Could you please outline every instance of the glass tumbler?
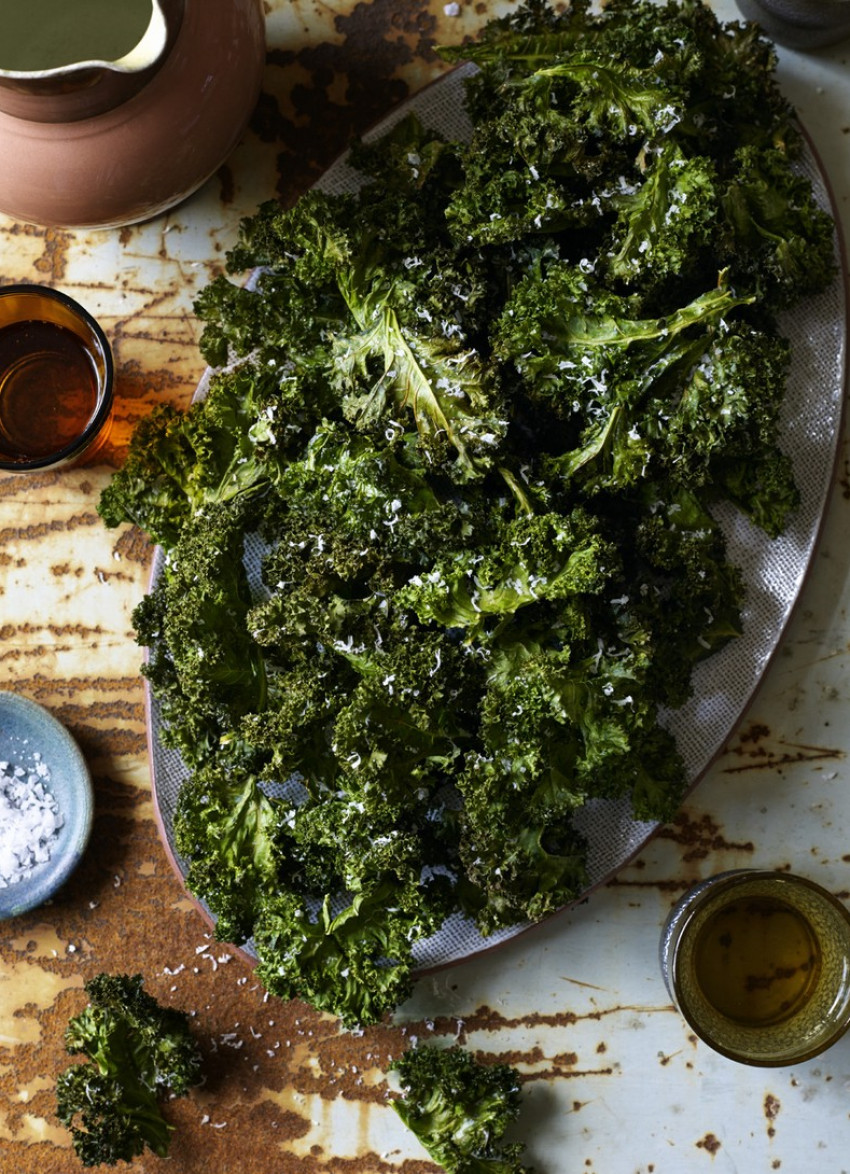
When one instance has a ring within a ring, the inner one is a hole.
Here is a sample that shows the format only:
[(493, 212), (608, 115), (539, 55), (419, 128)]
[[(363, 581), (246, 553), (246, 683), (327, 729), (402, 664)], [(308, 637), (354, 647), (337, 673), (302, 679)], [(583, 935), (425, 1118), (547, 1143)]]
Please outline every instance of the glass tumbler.
[(718, 875), (694, 887), (673, 907), (663, 930), (660, 947), (661, 971), (673, 1002), (698, 1037), (717, 1052), (733, 1060), (755, 1066), (780, 1066), (803, 1062), (830, 1047), (850, 1026), (850, 913), (838, 899), (814, 882), (782, 871), (741, 870)]
[(103, 329), (87, 310), (69, 296), (50, 287), (28, 284), (0, 286), (0, 471), (21, 472), (44, 470), (74, 462), (104, 438), (112, 417), (114, 372), (111, 349)]

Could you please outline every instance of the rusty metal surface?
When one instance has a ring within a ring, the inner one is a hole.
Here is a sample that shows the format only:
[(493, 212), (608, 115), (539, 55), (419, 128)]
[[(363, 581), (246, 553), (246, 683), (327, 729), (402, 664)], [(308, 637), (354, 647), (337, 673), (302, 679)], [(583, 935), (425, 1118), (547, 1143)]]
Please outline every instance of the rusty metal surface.
[[(430, 46), (468, 33), (511, 3), (446, 5), (432, 0), (375, 0), (371, 3), (266, 2), (269, 51), (263, 95), (246, 139), (215, 178), (183, 206), (142, 226), (99, 232), (48, 231), (0, 218), (0, 281), (41, 280), (74, 294), (101, 319), (116, 349), (118, 411), (108, 445), (91, 463), (60, 473), (0, 478), (0, 686), (36, 698), (68, 725), (87, 755), (96, 786), (95, 832), (82, 866), (51, 906), (0, 925), (0, 1174), (72, 1174), (79, 1166), (53, 1113), (55, 1076), (67, 1062), (61, 1037), (69, 1016), (80, 1010), (82, 981), (99, 970), (141, 970), (155, 995), (191, 1011), (209, 1075), (199, 1094), (168, 1106), (177, 1130), (169, 1162), (145, 1156), (133, 1165), (143, 1174), (167, 1170), (257, 1174), (418, 1174), (435, 1168), (387, 1106), (386, 1064), (412, 1036), (448, 1036), (519, 1067), (528, 1099), (522, 1125), (530, 1159), (542, 1174), (686, 1174), (691, 1171), (847, 1170), (850, 1166), (850, 1037), (814, 1062), (768, 1072), (733, 1065), (697, 1044), (667, 999), (656, 960), (659, 931), (670, 905), (690, 883), (723, 869), (743, 865), (791, 867), (850, 901), (850, 623), (848, 617), (850, 462), (846, 439), (816, 565), (776, 661), (726, 750), (676, 819), (614, 880), (584, 903), (490, 954), (425, 978), (391, 1024), (348, 1035), (304, 1005), (267, 999), (244, 961), (213, 941), (171, 872), (156, 835), (145, 742), (143, 694), (130, 615), (146, 586), (151, 550), (135, 530), (106, 531), (95, 514), (97, 495), (122, 455), (132, 423), (159, 401), (187, 404), (201, 371), (192, 297), (219, 269), (240, 217), (270, 196), (293, 200), (344, 147), (349, 138), (441, 72)], [(846, 233), (850, 225), (850, 78), (846, 47), (809, 56), (782, 54), (780, 79), (804, 118), (832, 182)], [(716, 0), (721, 16), (737, 16), (732, 0)]]

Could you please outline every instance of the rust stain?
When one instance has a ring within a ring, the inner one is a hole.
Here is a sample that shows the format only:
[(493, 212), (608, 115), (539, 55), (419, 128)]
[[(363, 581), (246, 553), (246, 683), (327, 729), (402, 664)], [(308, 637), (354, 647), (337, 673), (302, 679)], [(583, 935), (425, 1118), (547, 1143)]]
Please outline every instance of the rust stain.
[(90, 527), (101, 524), (99, 516), (93, 511), (74, 515), (64, 518), (54, 518), (41, 522), (15, 527), (7, 527), (0, 530), (0, 543), (15, 542), (33, 542), (57, 532), (64, 532), (85, 527)]
[[(600, 1068), (578, 1068), (579, 1058), (576, 1052), (567, 1052), (559, 1053), (547, 1058), (539, 1046), (527, 1050), (517, 1049), (503, 1050), (496, 1053), (478, 1053), (479, 1059), (485, 1063), (503, 1063), (508, 1064), (520, 1071), (520, 1082), (524, 1084), (543, 1081), (594, 1076), (611, 1076), (614, 1070), (611, 1065)], [(534, 1066), (539, 1066), (533, 1071), (521, 1071)]]
[[(492, 1059), (505, 1064), (516, 1066), (521, 1063), (531, 1066), (544, 1062), (545, 1058), (544, 1052), (539, 1045), (526, 1050), (501, 1050), (497, 1057), (493, 1055)], [(558, 1061), (563, 1064), (570, 1066), (574, 1065), (578, 1058), (575, 1053), (563, 1054), (559, 1057), (553, 1057), (553, 1062)], [(483, 1054), (479, 1053), (479, 1057)]]
[(775, 1136), (776, 1131), (774, 1123), (781, 1109), (781, 1103), (773, 1094), (769, 1093), (765, 1096), (763, 1108), (765, 1118), (768, 1123), (767, 1132), (767, 1136), (771, 1138)]
[[(60, 473), (47, 471), (40, 473), (36, 472), (27, 475), (26, 480), (27, 495), (31, 496), (47, 488), (51, 488), (59, 483)], [(22, 488), (21, 480), (19, 475), (11, 474), (0, 478), (0, 499), (9, 498), (16, 499), (20, 497)]]
[(39, 632), (46, 632), (55, 637), (67, 637), (71, 636), (87, 639), (96, 639), (102, 635), (103, 631), (100, 625), (88, 626), (77, 624), (52, 624), (38, 625), (25, 622), (13, 624), (7, 623), (0, 626), (0, 643), (6, 644), (13, 641), (18, 637), (25, 637), (25, 643), (29, 644), (33, 635)]
[[(850, 463), (845, 456), (842, 462), (842, 471), (837, 479), (837, 482), (841, 489), (843, 498), (850, 501)], [(850, 132), (850, 128), (843, 128), (842, 134)]]
[(605, 988), (597, 984), (595, 984), (585, 981), (576, 979), (571, 977), (568, 977), (564, 980), (578, 987), (599, 991), (603, 991)]
[(680, 811), (658, 834), (659, 838), (669, 840), (685, 848), (682, 859), (688, 861), (703, 859), (713, 852), (726, 851), (753, 852), (754, 848), (752, 841), (729, 841), (723, 834), (720, 826), (710, 814), (705, 813), (697, 817), (691, 815), (686, 811)]
[[(33, 643), (27, 642), (6, 647), (0, 654), (0, 663), (8, 662), (18, 664), (25, 661), (40, 661), (49, 656), (54, 658), (59, 654), (78, 650), (80, 646), (80, 641), (59, 642), (51, 641), (44, 643)], [(91, 649), (103, 646), (95, 640), (86, 642), (86, 646)], [(16, 677), (16, 682), (21, 678)]]
[(765, 738), (770, 736), (770, 729), (764, 723), (752, 722), (749, 726), (742, 731), (739, 736), (739, 740), (742, 744), (753, 743), (757, 743)]
[(266, 86), (252, 118), (252, 129), (261, 141), (277, 146), (278, 196), (284, 203), (293, 200), (360, 134), (370, 127), (411, 94), (411, 84), (403, 77), (406, 70), (418, 70), (424, 82), (444, 71), (433, 50), (438, 23), (428, 0), (413, 0), (401, 7), (395, 0), (375, 0), (351, 5), (349, 11), (336, 13), (333, 18), (334, 39), (269, 48), (267, 59), (274, 92)]
[(43, 251), (41, 255), (34, 263), (34, 268), (40, 276), (49, 278), (51, 282), (60, 282), (65, 276), (69, 251), (73, 243), (74, 238), (72, 233), (56, 229), (50, 228), (43, 231)]
[(183, 386), (183, 382), (172, 370), (166, 369), (142, 371), (139, 362), (134, 359), (126, 359), (120, 365), (117, 375), (117, 384), (120, 394), (121, 404), (125, 406), (130, 402), (145, 399), (153, 393), (159, 394)]
[(650, 1014), (669, 1010), (668, 1005), (619, 1005), (581, 1013), (566, 1011), (547, 1013), (532, 1011), (520, 1016), (508, 1017), (485, 1004), (459, 1022), (456, 1018), (446, 1016), (427, 1021), (421, 1021), (410, 1029), (421, 1033), (433, 1031), (437, 1035), (456, 1035), (461, 1043), (473, 1032), (498, 1032), (518, 1028), (529, 1029), (572, 1026), (581, 1021), (599, 1021), (610, 1016), (627, 1013)]
[(553, 1061), (546, 1071), (522, 1074), (520, 1076), (520, 1082), (524, 1084), (542, 1081), (550, 1081), (555, 1079), (580, 1078), (587, 1078), (613, 1075), (615, 1070), (613, 1066), (608, 1066), (600, 1068), (593, 1068), (573, 1069), (569, 1067), (561, 1067)]
[(107, 569), (95, 566), (91, 573), (102, 583), (108, 583), (116, 580), (131, 583), (135, 585), (137, 578), (134, 573), (112, 568)]
[(77, 675), (71, 675), (60, 679), (46, 676), (42, 674), (35, 674), (30, 677), (20, 679), (16, 682), (21, 691), (38, 698), (49, 694), (54, 696), (79, 700), (85, 698), (81, 703), (82, 710), (87, 713), (92, 713), (92, 704), (88, 701), (89, 695), (105, 695), (112, 692), (133, 694), (141, 692), (141, 679), (137, 676), (117, 676), (110, 678), (103, 676), (86, 677)]
[(790, 743), (780, 739), (777, 745), (789, 748), (780, 752), (766, 750), (758, 761), (752, 761), (742, 764), (723, 768), (724, 773), (731, 774), (741, 773), (752, 770), (779, 770), (783, 767), (798, 763), (831, 760), (840, 760), (846, 757), (844, 752), (836, 748), (829, 748)]
[(723, 772), (727, 774), (743, 773), (752, 770), (776, 770), (795, 763), (842, 759), (846, 756), (842, 750), (791, 742), (779, 737), (773, 746), (765, 744), (771, 736), (771, 730), (763, 723), (753, 722), (739, 734), (737, 742), (727, 748), (727, 753), (745, 761), (723, 767)]
[(113, 547), (113, 555), (123, 560), (142, 566), (147, 566), (152, 558), (153, 547), (146, 535), (138, 527), (126, 527), (120, 533)]
[(703, 1138), (696, 1142), (696, 1148), (705, 1149), (713, 1158), (721, 1148), (721, 1143), (713, 1133), (709, 1132)]

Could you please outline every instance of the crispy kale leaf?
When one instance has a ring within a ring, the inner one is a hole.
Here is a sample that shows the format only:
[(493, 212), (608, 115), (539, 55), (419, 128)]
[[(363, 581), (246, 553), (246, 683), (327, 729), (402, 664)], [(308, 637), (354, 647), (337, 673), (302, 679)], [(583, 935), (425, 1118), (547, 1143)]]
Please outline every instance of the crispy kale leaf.
[(546, 455), (547, 472), (579, 484), (584, 494), (632, 488), (647, 480), (667, 482), (668, 486), (729, 496), (773, 537), (780, 533), (799, 498), (790, 461), (779, 445), (779, 414), (789, 361), (788, 343), (772, 327), (758, 328), (742, 318), (732, 321), (735, 309), (752, 306), (757, 296), (734, 294), (723, 271), (716, 286), (661, 318), (636, 318), (629, 296), (612, 292), (578, 268), (559, 264), (519, 284), (508, 301), (495, 332), (495, 353), (525, 381), (530, 400), (541, 400), (563, 422), (564, 450)]
[(224, 940), (242, 945), (251, 935), (256, 918), (265, 896), (277, 883), (283, 848), (281, 841), (287, 808), (265, 793), (260, 781), (247, 769), (238, 772), (231, 767), (222, 772), (209, 763), (196, 771), (181, 789), (174, 819), (175, 843), (178, 851), (188, 862), (187, 884), (192, 891), (203, 895), (208, 907), (217, 920), (217, 935)]
[(734, 157), (734, 168), (719, 196), (722, 213), (718, 226), (722, 238), (717, 249), (721, 258), (727, 257), (734, 281), (756, 287), (761, 297), (780, 308), (797, 303), (808, 295), (819, 292), (835, 271), (834, 226), (829, 215), (813, 203), (809, 182), (805, 176), (789, 169), (784, 151), (747, 145), (739, 148)]
[(152, 540), (167, 547), (176, 542), (185, 521), (208, 505), (249, 498), (263, 493), (276, 478), (281, 457), (275, 433), (277, 379), (256, 368), (241, 367), (238, 371), (214, 376), (202, 406), (198, 403), (183, 414), (170, 405), (160, 405), (138, 423), (127, 459), (101, 494), (97, 509), (108, 527), (129, 521), (141, 527)]
[(402, 1003), (412, 993), (413, 944), (437, 930), (453, 909), (448, 886), (438, 880), (423, 885), (412, 879), (402, 884), (393, 872), (385, 877), (377, 875), (342, 901), (326, 896), (317, 912), (294, 892), (285, 890), (267, 900), (256, 922), (254, 939), (260, 961), (256, 972), (271, 993), (284, 998), (302, 997), (319, 1009), (334, 1013), (349, 1027), (375, 1022)]
[(167, 1156), (174, 1127), (162, 1116), (161, 1103), (170, 1096), (183, 1096), (201, 1080), (201, 1059), (185, 1012), (161, 1005), (144, 989), (142, 976), (99, 974), (84, 985), (89, 1001), (85, 1009), (69, 1021), (65, 1037), (67, 1052), (87, 1056), (89, 1063), (73, 1064), (60, 1074), (57, 1084), (57, 1110), (60, 1121), (72, 1131), (75, 1152), (85, 1167), (131, 1160), (148, 1148), (159, 1157)]
[(267, 685), (265, 661), (247, 624), (252, 598), (243, 557), (247, 514), (240, 500), (232, 500), (209, 506), (181, 530), (180, 539), (168, 549), (156, 586), (135, 608), (133, 618), (138, 640), (151, 650), (142, 670), (159, 699), (168, 741), (191, 766), (203, 762), (229, 734), (237, 714), (263, 707)]
[(402, 1093), (391, 1101), (395, 1112), (447, 1174), (531, 1174), (530, 1168), (522, 1164), (523, 1143), (505, 1141), (504, 1135), (520, 1116), (521, 1092), (518, 1072), (507, 1064), (485, 1064), (461, 1047), (416, 1046), (401, 1055), (391, 1066), (401, 1081)]

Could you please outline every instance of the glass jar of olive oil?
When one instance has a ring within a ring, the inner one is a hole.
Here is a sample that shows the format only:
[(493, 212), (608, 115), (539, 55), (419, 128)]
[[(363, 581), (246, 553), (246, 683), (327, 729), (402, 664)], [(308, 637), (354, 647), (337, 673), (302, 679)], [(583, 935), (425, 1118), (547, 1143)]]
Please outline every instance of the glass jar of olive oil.
[(838, 899), (811, 880), (782, 872), (740, 869), (707, 880), (686, 894), (672, 910), (661, 937), (661, 968), (672, 1001), (699, 1038), (725, 1057), (754, 1066), (781, 1066), (805, 1061), (833, 1044), (850, 1024), (850, 913)]

